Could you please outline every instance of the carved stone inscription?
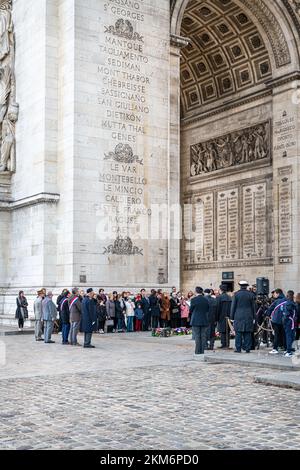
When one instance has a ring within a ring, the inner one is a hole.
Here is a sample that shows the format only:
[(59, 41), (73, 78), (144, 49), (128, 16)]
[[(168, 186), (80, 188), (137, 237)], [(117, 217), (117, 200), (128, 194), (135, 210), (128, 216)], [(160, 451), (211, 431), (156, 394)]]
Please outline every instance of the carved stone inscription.
[(194, 177), (219, 170), (257, 161), (270, 158), (270, 122), (266, 122), (249, 128), (241, 130), (204, 142), (191, 146), (191, 176)]
[[(271, 212), (268, 208), (268, 184), (265, 180), (254, 184), (246, 184), (242, 182), (235, 187), (226, 187), (223, 191), (216, 189), (209, 193), (194, 198), (193, 232), (195, 236), (193, 243), (185, 244), (185, 261), (198, 266), (202, 264), (204, 269), (208, 266), (213, 267), (213, 262), (217, 266), (239, 266), (242, 259), (245, 265), (265, 264), (270, 263), (272, 252), (268, 243), (268, 231), (271, 224)], [(282, 223), (282, 234), (287, 220), (283, 216)], [(282, 213), (288, 210), (282, 202)], [(190, 225), (190, 219), (186, 217), (185, 223)], [(286, 249), (283, 253), (290, 251)], [(285, 241), (280, 242), (284, 245)]]
[(2, 0), (0, 3), (0, 144), (1, 148), (0, 155), (0, 172), (14, 172), (16, 164), (15, 151), (15, 124), (18, 119), (19, 107), (16, 101), (16, 89), (14, 68), (15, 56), (15, 43), (14, 30), (12, 18), (12, 0)]
[(227, 191), (219, 192), (217, 202), (217, 245), (218, 261), (233, 260), (239, 258), (239, 212), (238, 189), (234, 189)]
[(195, 204), (195, 222), (194, 226), (196, 227), (195, 235), (195, 255), (198, 262), (201, 260), (206, 261), (212, 261), (214, 258), (214, 198), (213, 193), (209, 193), (211, 194), (204, 195), (196, 199)]
[(243, 188), (243, 259), (264, 258), (267, 256), (267, 195), (266, 183), (247, 186)]
[(278, 237), (279, 247), (279, 259), (280, 263), (291, 263), (292, 261), (293, 246), (292, 229), (292, 183), (291, 178), (292, 168), (290, 167), (278, 169), (280, 178), (278, 195), (279, 199), (278, 225), (279, 229)]
[(123, 255), (143, 255), (143, 249), (135, 244), (133, 238), (140, 232), (141, 218), (148, 215), (144, 205), (147, 187), (147, 180), (145, 176), (147, 155), (139, 155), (137, 148), (138, 138), (148, 135), (144, 124), (150, 112), (148, 97), (150, 81), (148, 67), (151, 62), (148, 55), (144, 52), (145, 38), (136, 30), (143, 26), (145, 17), (142, 11), (143, 1), (131, 2), (130, 17), (122, 17), (122, 10), (116, 9), (113, 2), (104, 3), (103, 7), (105, 12), (108, 8), (114, 23), (104, 25), (103, 37), (105, 41), (98, 45), (102, 59), (98, 69), (99, 82), (98, 101), (103, 118), (101, 122), (102, 129), (108, 133), (108, 139), (111, 143), (111, 148), (104, 152), (103, 159), (103, 170), (100, 175), (100, 181), (103, 185), (103, 189), (105, 200), (104, 211), (109, 220), (109, 227), (108, 231), (110, 238), (115, 237), (115, 241), (110, 245), (104, 248), (104, 254)]
[(287, 112), (284, 112), (281, 118), (274, 122), (274, 152), (281, 152), (283, 157), (288, 157), (288, 151), (296, 148), (297, 144), (296, 127), (296, 118), (293, 116), (288, 116)]

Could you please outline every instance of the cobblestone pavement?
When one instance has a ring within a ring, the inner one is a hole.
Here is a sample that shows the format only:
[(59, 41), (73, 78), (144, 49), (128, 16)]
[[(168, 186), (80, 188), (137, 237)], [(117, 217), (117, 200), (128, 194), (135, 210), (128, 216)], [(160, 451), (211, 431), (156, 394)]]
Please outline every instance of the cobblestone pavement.
[(299, 392), (252, 383), (254, 375), (263, 370), (235, 365), (210, 364), (193, 361), (193, 343), (190, 338), (158, 339), (143, 335), (97, 336), (94, 342), (98, 349), (88, 350), (58, 344), (50, 345), (34, 342), (31, 337), (6, 337), (7, 364), (0, 368), (0, 449), (123, 449), (172, 449), (181, 450), (196, 449), (294, 449), (300, 447), (300, 419)]

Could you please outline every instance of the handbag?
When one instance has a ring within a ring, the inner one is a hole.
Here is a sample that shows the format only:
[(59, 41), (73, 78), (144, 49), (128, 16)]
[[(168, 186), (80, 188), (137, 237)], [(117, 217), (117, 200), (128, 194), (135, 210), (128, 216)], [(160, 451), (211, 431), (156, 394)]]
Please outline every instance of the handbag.
[(114, 324), (114, 320), (110, 319), (107, 319), (106, 322), (106, 326), (113, 326)]

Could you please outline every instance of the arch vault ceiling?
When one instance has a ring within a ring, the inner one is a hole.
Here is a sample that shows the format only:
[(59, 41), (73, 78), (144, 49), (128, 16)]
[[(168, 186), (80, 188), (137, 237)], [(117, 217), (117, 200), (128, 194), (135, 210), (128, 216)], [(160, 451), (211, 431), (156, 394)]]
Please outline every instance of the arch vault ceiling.
[(272, 77), (272, 66), (264, 40), (258, 29), (246, 12), (239, 7), (233, 0), (190, 0), (186, 9), (182, 23), (182, 36), (190, 38), (190, 44), (182, 50), (181, 71), (182, 107), (183, 115), (192, 113), (200, 107), (211, 104), (221, 99), (232, 96), (257, 85), (262, 84)]

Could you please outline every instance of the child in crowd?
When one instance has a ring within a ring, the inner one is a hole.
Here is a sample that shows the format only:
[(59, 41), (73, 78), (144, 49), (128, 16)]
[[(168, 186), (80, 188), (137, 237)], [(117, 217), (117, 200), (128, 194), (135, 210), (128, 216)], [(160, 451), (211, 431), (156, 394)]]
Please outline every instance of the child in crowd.
[(135, 311), (135, 320), (136, 318), (135, 325), (136, 331), (138, 332), (142, 331), (142, 323), (144, 315), (143, 312), (141, 303), (138, 303), (136, 308)]

